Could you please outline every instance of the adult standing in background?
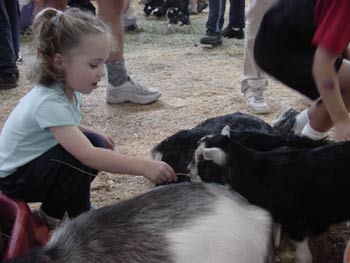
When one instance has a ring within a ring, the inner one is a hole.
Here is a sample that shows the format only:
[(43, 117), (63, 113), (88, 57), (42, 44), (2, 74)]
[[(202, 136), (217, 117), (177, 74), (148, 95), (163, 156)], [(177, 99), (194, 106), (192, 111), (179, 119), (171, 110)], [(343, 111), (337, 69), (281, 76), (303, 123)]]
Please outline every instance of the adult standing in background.
[(244, 53), (244, 63), (243, 74), (241, 80), (241, 90), (245, 98), (248, 112), (260, 114), (270, 113), (270, 109), (264, 95), (268, 85), (267, 79), (264, 73), (255, 62), (253, 51), (256, 37), (263, 16), (271, 5), (274, 0), (250, 0), (247, 13), (246, 30)]
[(114, 36), (116, 44), (116, 50), (112, 52), (107, 63), (108, 80), (107, 95), (107, 102), (112, 104), (117, 103), (129, 102), (139, 104), (148, 104), (156, 101), (162, 94), (156, 89), (144, 87), (138, 83), (133, 81), (129, 76), (126, 69), (123, 55), (124, 51), (124, 34), (123, 15), (129, 6), (131, 0), (97, 0), (98, 6), (98, 15), (111, 27), (113, 36)]
[(229, 17), (228, 24), (225, 28), (221, 33), (224, 37), (231, 38), (243, 39), (244, 38), (245, 18), (245, 0), (230, 0)]
[(15, 88), (16, 87), (19, 74), (16, 64), (19, 54), (19, 38), (20, 34), (19, 29), (19, 5), (18, 0), (0, 0), (0, 67), (0, 90)]
[[(200, 43), (204, 45), (222, 45), (221, 32), (224, 22), (225, 9), (226, 5), (226, 0), (209, 0), (209, 13), (206, 25), (207, 30), (205, 35), (200, 39)], [(230, 38), (237, 38), (242, 39), (244, 36), (243, 30), (245, 23), (245, 0), (230, 0), (230, 11), (229, 26), (230, 32), (225, 32), (226, 36), (229, 37), (226, 33), (230, 33)]]

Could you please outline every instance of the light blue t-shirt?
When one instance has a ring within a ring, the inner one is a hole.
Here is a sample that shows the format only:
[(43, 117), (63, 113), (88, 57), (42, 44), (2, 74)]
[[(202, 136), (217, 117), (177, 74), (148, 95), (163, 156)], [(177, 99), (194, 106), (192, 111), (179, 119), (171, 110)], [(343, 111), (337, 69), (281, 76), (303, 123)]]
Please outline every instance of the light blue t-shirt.
[(23, 97), (7, 119), (1, 132), (0, 137), (0, 177), (5, 177), (15, 172), (17, 168), (31, 161), (58, 144), (57, 140), (53, 136), (47, 128), (61, 126), (79, 126), (81, 118), (81, 113), (80, 109), (82, 100), (82, 95), (76, 91), (75, 94), (77, 105), (75, 106), (71, 104), (65, 95), (62, 89), (57, 83), (49, 87), (46, 87), (38, 85), (34, 86), (32, 90)]

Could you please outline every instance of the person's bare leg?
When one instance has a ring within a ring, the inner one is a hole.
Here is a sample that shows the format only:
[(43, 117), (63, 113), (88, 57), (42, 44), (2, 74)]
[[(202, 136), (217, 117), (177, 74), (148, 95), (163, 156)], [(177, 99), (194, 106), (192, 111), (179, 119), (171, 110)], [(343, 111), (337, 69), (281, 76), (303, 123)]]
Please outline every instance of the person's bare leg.
[(197, 0), (191, 0), (189, 1), (190, 5), (191, 12), (196, 13), (197, 11)]
[(98, 6), (98, 16), (106, 23), (111, 27), (112, 33), (115, 39), (116, 48), (110, 55), (109, 60), (111, 61), (118, 60), (123, 58), (124, 39), (123, 26), (123, 14), (128, 4), (128, 0), (97, 0)]
[(138, 104), (147, 104), (155, 102), (161, 95), (158, 90), (150, 88), (146, 88), (131, 80), (127, 73), (123, 56), (124, 48), (124, 34), (123, 15), (131, 0), (97, 0), (98, 6), (98, 16), (111, 27), (115, 42), (115, 49), (110, 55), (107, 65), (108, 76), (107, 97), (107, 102), (111, 104), (130, 102)]
[(66, 8), (68, 0), (35, 0), (34, 8), (33, 13), (34, 16), (43, 9), (47, 7), (51, 7), (62, 11)]

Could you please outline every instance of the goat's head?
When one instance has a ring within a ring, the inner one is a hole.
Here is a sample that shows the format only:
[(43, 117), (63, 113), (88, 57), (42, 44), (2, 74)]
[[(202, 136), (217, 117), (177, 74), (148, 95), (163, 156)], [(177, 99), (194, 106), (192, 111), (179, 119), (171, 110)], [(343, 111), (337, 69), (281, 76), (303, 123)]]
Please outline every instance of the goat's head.
[(227, 160), (227, 154), (225, 148), (229, 144), (230, 134), (230, 130), (229, 126), (225, 126), (220, 134), (213, 135), (209, 135), (204, 137), (198, 141), (198, 146), (194, 154), (193, 158), (188, 167), (188, 170), (191, 177), (192, 181), (196, 181), (213, 182), (221, 184), (225, 184), (225, 178), (224, 178)]

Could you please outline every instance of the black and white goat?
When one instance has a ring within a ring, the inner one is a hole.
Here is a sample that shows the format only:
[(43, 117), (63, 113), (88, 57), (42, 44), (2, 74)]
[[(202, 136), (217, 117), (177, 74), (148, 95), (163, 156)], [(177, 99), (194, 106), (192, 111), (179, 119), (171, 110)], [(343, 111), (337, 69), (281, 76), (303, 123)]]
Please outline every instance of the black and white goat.
[(190, 24), (188, 5), (189, 7), (189, 0), (146, 0), (143, 10), (146, 16), (153, 15), (159, 18), (167, 16), (169, 20), (169, 24), (179, 24), (186, 25)]
[[(236, 133), (236, 137), (240, 140), (260, 148), (259, 149), (266, 147), (272, 147), (272, 144), (282, 144), (284, 139), (280, 136), (278, 131), (273, 128), (267, 123), (257, 117), (247, 114), (237, 112), (235, 113), (216, 117), (205, 120), (193, 128), (192, 129), (182, 130), (169, 137), (158, 144), (152, 149), (151, 154), (153, 159), (165, 161), (178, 173), (187, 173), (187, 167), (191, 160), (198, 145), (198, 141), (203, 137), (210, 134), (219, 134), (226, 125), (230, 126), (232, 133)], [(255, 139), (256, 135), (251, 136), (251, 132), (258, 132), (267, 136), (269, 140), (260, 138)]]
[(264, 263), (266, 258), (269, 239), (271, 218), (267, 211), (250, 204), (238, 194), (233, 192), (222, 186), (197, 183), (181, 183), (157, 188), (144, 194), (111, 206), (89, 211), (70, 221), (65, 222), (62, 226), (55, 231), (47, 245), (37, 249), (22, 257), (13, 259), (8, 263), (108, 263), (212, 263)]
[(333, 143), (317, 142), (309, 142), (308, 138), (300, 139), (300, 145), (278, 147), (267, 151), (261, 151), (248, 147), (230, 136), (229, 127), (225, 127), (221, 134), (202, 139), (189, 166), (190, 175), (194, 180), (199, 179), (204, 182), (212, 182), (230, 186), (233, 190), (238, 192), (250, 202), (267, 210), (271, 213), (274, 221), (281, 224), (283, 229), (288, 233), (289, 237), (297, 242), (296, 255), (296, 262), (307, 263), (312, 262), (312, 257), (307, 240), (309, 236), (318, 234), (325, 231), (330, 225), (350, 219), (350, 200), (349, 189), (350, 181), (349, 170), (350, 142)]

